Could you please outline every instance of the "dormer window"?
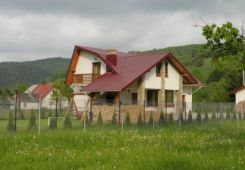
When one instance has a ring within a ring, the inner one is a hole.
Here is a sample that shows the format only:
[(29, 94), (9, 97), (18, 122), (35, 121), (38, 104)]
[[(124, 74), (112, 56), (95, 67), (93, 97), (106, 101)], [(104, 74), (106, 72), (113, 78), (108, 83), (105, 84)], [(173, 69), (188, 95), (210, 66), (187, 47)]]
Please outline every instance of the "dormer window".
[(165, 61), (165, 77), (168, 77), (168, 63), (169, 62)]
[(156, 76), (160, 77), (161, 75), (161, 70), (162, 64), (160, 62), (156, 67)]

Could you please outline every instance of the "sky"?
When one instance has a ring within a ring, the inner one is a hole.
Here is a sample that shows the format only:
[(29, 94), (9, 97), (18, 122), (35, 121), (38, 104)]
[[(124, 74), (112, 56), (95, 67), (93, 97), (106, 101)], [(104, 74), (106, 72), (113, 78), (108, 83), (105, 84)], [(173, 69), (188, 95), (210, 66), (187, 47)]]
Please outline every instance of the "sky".
[(155, 48), (160, 48), (190, 44), (204, 43), (205, 39), (202, 37), (201, 26), (212, 23), (222, 24), (230, 20), (236, 27), (240, 27), (245, 16), (244, 7), (245, 9), (245, 0), (102, 0), (19, 0), (0, 0), (0, 61), (23, 61), (54, 57), (71, 57), (72, 52), (75, 45), (81, 45), (109, 49), (113, 48), (121, 51), (144, 50), (149, 50)]

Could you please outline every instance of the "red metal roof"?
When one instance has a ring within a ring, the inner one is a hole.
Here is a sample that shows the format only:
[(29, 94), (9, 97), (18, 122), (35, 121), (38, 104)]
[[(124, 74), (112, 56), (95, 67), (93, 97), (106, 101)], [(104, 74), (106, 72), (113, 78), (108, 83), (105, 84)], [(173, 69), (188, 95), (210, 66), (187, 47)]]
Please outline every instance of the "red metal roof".
[(245, 86), (242, 86), (232, 91), (231, 93), (234, 94), (245, 89)]
[(38, 98), (41, 99), (42, 99), (48, 95), (48, 94), (53, 88), (51, 84), (41, 84), (37, 86), (31, 93), (37, 95)]
[[(117, 64), (115, 65), (111, 64), (108, 60), (106, 60), (107, 51), (103, 49), (94, 48), (81, 46), (75, 46), (75, 49), (82, 51), (87, 51), (92, 53), (99, 57), (103, 61), (104, 61), (106, 65), (112, 69), (112, 72), (108, 72), (104, 74), (95, 80), (85, 87), (86, 91), (94, 92), (113, 91), (122, 91), (130, 85), (148, 71), (160, 62), (164, 60), (167, 60), (172, 63), (175, 68), (182, 74), (188, 76), (184, 76), (184, 84), (201, 86), (203, 84), (187, 71), (183, 65), (170, 53), (143, 54), (134, 54), (119, 52), (117, 52)], [(66, 80), (66, 84), (69, 84), (67, 78), (69, 74), (73, 74), (71, 70), (71, 66), (70, 64), (67, 74)], [(72, 56), (72, 61), (74, 56)]]

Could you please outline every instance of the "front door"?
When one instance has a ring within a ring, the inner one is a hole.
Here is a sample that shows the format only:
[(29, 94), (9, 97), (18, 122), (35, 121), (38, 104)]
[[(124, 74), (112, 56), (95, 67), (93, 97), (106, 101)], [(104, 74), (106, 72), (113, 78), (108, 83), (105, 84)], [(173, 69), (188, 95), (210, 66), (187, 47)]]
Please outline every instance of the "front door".
[(92, 68), (92, 80), (96, 79), (100, 74), (101, 63), (99, 62), (94, 62)]

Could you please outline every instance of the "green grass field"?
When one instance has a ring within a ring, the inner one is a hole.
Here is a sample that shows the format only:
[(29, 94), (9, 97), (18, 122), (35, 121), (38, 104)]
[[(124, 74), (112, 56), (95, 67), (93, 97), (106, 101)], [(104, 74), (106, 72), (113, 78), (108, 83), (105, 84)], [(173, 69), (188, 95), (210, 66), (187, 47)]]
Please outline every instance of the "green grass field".
[(146, 125), (142, 127), (125, 127), (123, 134), (120, 127), (104, 126), (93, 126), (89, 128), (84, 132), (79, 121), (73, 120), (73, 129), (67, 130), (63, 129), (61, 123), (58, 130), (48, 130), (47, 124), (47, 120), (42, 120), (41, 124), (42, 126), (41, 133), (39, 136), (36, 130), (31, 131), (25, 130), (28, 124), (28, 120), (22, 120), (17, 122), (18, 131), (15, 133), (6, 132), (6, 121), (0, 121), (0, 169), (71, 169), (176, 169), (191, 169), (195, 170), (200, 169), (218, 169), (245, 169), (245, 121), (235, 122), (237, 121), (210, 122), (198, 127), (194, 122), (190, 125), (184, 125), (179, 129), (177, 123), (170, 125), (156, 125), (154, 131), (151, 125)]

